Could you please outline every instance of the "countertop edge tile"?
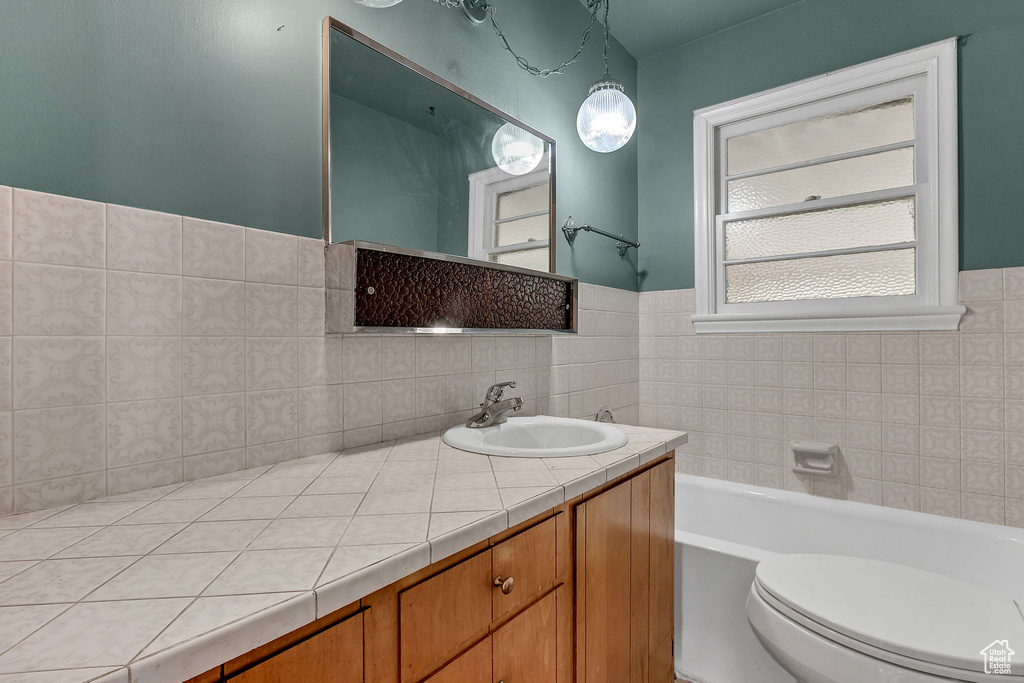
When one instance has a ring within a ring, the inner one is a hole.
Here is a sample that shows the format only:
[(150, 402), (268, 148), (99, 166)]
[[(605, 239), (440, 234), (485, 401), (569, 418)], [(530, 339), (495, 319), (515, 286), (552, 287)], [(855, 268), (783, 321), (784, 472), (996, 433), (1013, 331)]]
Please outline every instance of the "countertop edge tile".
[(138, 659), (130, 664), (131, 683), (168, 683), (184, 680), (196, 676), (257, 647), (304, 626), (316, 619), (316, 598), (311, 591), (269, 607), (176, 645)]
[(601, 468), (573, 480), (566, 482), (563, 486), (565, 499), (570, 500), (590, 490), (607, 482), (610, 478), (608, 474), (607, 468)]
[(508, 528), (513, 527), (531, 518), (563, 503), (567, 498), (564, 486), (559, 486), (546, 492), (514, 504), (506, 508), (508, 515)]
[(500, 510), (433, 538), (429, 542), (431, 550), (431, 563), (437, 562), (475, 544), (499, 533), (509, 528), (507, 510)]
[[(430, 545), (426, 541), (366, 567), (315, 588), (317, 618), (325, 616), (423, 568), (430, 564)], [(336, 552), (344, 551), (345, 547), (339, 547)]]

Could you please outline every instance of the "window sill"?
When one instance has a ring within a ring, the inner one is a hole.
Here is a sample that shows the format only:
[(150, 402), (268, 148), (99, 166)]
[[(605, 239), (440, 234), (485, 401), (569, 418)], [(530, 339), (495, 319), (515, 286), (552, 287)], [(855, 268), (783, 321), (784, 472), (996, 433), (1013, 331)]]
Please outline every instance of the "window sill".
[(958, 305), (930, 307), (901, 311), (897, 314), (863, 315), (848, 316), (790, 317), (781, 315), (725, 314), (699, 314), (691, 316), (697, 334), (726, 333), (828, 332), (930, 331), (954, 331), (958, 329), (962, 315), (966, 312), (965, 306)]

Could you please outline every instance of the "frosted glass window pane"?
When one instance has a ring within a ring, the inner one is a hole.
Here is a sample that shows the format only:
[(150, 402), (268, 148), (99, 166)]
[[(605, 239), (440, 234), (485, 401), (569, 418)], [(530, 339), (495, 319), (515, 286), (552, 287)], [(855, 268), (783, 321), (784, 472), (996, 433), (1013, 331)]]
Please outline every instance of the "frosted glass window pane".
[(547, 247), (529, 249), (491, 254), (490, 258), (491, 262), (548, 272), (549, 268), (549, 251)]
[(756, 258), (908, 242), (915, 240), (915, 206), (913, 197), (903, 198), (806, 212), (730, 222), (725, 224), (726, 260)]
[(805, 167), (734, 180), (728, 183), (728, 212), (739, 212), (802, 202), (813, 196), (827, 198), (891, 188), (908, 186), (914, 184), (914, 151), (911, 147)]
[(529, 187), (500, 194), (497, 198), (497, 211), (496, 218), (501, 219), (507, 218), (549, 209), (549, 194), (548, 185), (546, 181)]
[(541, 215), (520, 219), (513, 220), (505, 223), (501, 223), (496, 226), (496, 246), (505, 246), (522, 243), (532, 240), (538, 240), (549, 239), (549, 215), (545, 213)]
[(727, 141), (727, 159), (728, 173), (733, 175), (805, 161), (914, 139), (914, 117), (913, 96), (896, 100), (789, 124), (732, 138)]
[(731, 265), (726, 267), (726, 302), (731, 303), (743, 303), (858, 297), (894, 296), (915, 294), (915, 249), (898, 250)]

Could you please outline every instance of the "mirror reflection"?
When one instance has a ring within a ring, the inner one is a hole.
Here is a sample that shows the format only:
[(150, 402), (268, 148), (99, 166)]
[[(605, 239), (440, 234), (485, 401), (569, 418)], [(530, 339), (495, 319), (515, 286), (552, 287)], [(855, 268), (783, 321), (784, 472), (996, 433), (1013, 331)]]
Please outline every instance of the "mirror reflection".
[(326, 112), (329, 146), (327, 219), (330, 242), (358, 240), (470, 258), (553, 273), (552, 253), (553, 142), (537, 131), (527, 129), (490, 106), (332, 19), (328, 55), (329, 89)]

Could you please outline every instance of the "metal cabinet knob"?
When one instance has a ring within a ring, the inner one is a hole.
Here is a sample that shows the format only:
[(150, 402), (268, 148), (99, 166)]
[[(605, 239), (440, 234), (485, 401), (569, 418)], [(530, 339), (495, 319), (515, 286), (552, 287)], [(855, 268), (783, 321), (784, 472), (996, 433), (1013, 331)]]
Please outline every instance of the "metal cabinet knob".
[(513, 577), (503, 578), (499, 576), (494, 579), (493, 585), (500, 588), (502, 593), (506, 595), (510, 594), (514, 588), (514, 581)]

